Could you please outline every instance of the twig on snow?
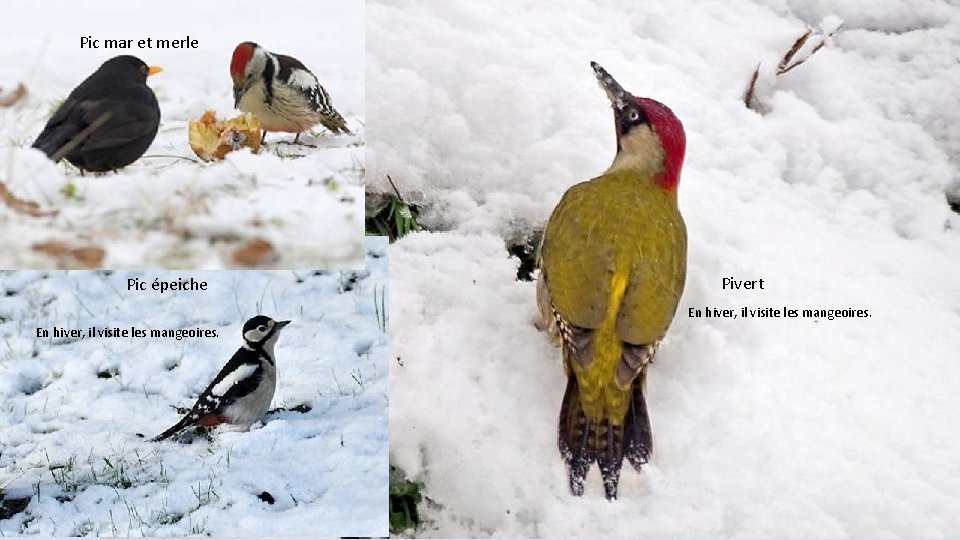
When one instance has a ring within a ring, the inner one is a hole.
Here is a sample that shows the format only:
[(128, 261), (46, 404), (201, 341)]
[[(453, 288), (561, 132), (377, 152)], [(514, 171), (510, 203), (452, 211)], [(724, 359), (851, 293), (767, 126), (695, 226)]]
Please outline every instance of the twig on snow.
[[(819, 42), (811, 48), (806, 54), (800, 55), (801, 51), (810, 40), (813, 35), (813, 29), (809, 28), (799, 36), (795, 40), (789, 49), (783, 55), (778, 65), (775, 73), (776, 77), (782, 76), (807, 61), (826, 44), (827, 40), (833, 36), (843, 27), (841, 23), (834, 30), (819, 36)], [(742, 100), (747, 108), (762, 113), (766, 111), (756, 96), (756, 84), (758, 80), (761, 65), (759, 62), (751, 77)]]

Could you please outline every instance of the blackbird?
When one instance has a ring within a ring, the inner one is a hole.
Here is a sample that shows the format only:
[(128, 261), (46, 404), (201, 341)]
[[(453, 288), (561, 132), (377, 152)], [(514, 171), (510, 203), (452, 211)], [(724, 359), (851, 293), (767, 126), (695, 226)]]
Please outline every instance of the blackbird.
[(32, 146), (42, 151), (55, 162), (64, 158), (83, 171), (104, 172), (125, 167), (140, 158), (152, 143), (157, 133), (160, 120), (160, 109), (155, 95), (146, 83), (147, 76), (160, 72), (161, 68), (147, 65), (136, 56), (125, 55), (115, 57), (105, 62), (91, 75), (72, 91), (50, 119)]

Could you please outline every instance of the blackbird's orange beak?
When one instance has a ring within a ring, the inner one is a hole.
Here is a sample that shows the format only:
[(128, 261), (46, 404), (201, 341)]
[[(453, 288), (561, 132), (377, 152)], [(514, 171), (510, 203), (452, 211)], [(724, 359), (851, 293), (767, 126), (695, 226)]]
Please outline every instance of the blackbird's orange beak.
[(154, 75), (163, 71), (162, 67), (156, 66), (149, 66), (148, 69), (148, 76), (153, 75)]

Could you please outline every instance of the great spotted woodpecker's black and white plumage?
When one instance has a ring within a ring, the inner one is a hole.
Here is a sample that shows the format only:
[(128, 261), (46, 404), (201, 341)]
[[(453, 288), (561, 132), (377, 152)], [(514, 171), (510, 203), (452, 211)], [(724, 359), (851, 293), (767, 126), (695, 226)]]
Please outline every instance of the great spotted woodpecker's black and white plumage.
[(319, 123), (335, 134), (350, 132), (343, 117), (333, 108), (329, 95), (311, 72), (298, 59), (285, 55), (272, 53), (254, 42), (243, 42), (234, 49), (230, 67), (236, 109), (252, 113), (258, 118), (265, 133), (269, 131), (296, 133), (294, 143), (298, 141), (300, 133), (309, 129)]
[(156, 441), (165, 439), (191, 427), (210, 427), (225, 423), (235, 425), (246, 430), (266, 413), (274, 395), (276, 387), (276, 373), (274, 349), (281, 330), (291, 321), (277, 321), (262, 315), (248, 319), (243, 328), (243, 344), (202, 393), (190, 411), (178, 423), (151, 440)]

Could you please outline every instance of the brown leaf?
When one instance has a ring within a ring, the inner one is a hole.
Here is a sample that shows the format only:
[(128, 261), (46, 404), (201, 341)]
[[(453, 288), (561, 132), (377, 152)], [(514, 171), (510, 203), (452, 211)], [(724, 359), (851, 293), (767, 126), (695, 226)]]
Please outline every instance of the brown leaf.
[(8, 95), (0, 95), (0, 107), (10, 107), (25, 97), (27, 93), (26, 87), (23, 83), (19, 83), (15, 90)]
[(33, 201), (18, 198), (7, 188), (4, 182), (0, 181), (0, 200), (14, 211), (35, 217), (55, 216), (58, 212), (55, 210), (44, 211), (39, 209), (39, 204)]
[(56, 240), (49, 240), (42, 242), (35, 243), (31, 246), (33, 250), (47, 255), (57, 260), (57, 265), (61, 268), (97, 268), (101, 267), (105, 254), (105, 249), (95, 246), (72, 247), (64, 241)]
[(253, 238), (248, 240), (232, 252), (231, 258), (234, 265), (242, 267), (256, 267), (273, 264), (279, 260), (279, 255), (271, 243), (265, 239), (259, 238)]

